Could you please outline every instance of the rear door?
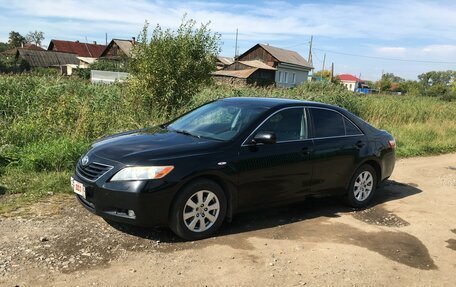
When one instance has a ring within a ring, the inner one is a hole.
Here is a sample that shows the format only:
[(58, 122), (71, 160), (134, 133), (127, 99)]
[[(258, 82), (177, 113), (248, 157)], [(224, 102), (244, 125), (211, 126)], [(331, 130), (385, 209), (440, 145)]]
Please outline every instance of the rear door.
[[(236, 165), (239, 172), (239, 191), (238, 196), (240, 209), (244, 209), (284, 202), (303, 197), (310, 192), (310, 184), (312, 173), (312, 164), (310, 160), (310, 153), (313, 144), (309, 136), (309, 128), (308, 117), (303, 106), (282, 109), (272, 115), (256, 129), (241, 147), (239, 159)], [(274, 144), (250, 145), (249, 141), (259, 132), (275, 132), (278, 141)]]
[(342, 114), (332, 109), (312, 107), (307, 110), (309, 110), (312, 126), (312, 135), (314, 142), (312, 157), (314, 165), (313, 174), (312, 185), (311, 189), (313, 194), (326, 193), (338, 193), (343, 191), (350, 180), (363, 151), (367, 145), (365, 136), (358, 127)]

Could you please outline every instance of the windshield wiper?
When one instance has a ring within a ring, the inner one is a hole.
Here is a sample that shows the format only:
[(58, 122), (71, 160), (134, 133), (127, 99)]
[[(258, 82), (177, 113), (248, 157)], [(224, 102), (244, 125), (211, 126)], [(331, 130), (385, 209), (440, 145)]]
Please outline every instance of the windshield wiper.
[(195, 137), (200, 139), (201, 137), (201, 136), (193, 134), (185, 130), (169, 129), (174, 132), (179, 133), (190, 136)]

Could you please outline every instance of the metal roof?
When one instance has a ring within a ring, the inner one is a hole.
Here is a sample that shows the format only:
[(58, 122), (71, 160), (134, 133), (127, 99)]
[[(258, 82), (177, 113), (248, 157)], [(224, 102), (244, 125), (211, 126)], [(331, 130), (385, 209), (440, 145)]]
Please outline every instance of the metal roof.
[(48, 49), (49, 51), (60, 52), (71, 53), (81, 57), (87, 57), (98, 58), (104, 50), (106, 46), (97, 44), (88, 43), (84, 43), (77, 41), (70, 41), (56, 40), (52, 39), (50, 43)]
[(233, 77), (236, 78), (246, 79), (255, 72), (259, 68), (248, 68), (250, 69), (236, 70), (219, 70), (212, 73), (212, 75), (217, 76)]
[(61, 66), (69, 64), (73, 64), (78, 65), (79, 61), (75, 54), (57, 52), (44, 50), (45, 51), (28, 50), (19, 48), (16, 54), (16, 58), (20, 57), (29, 63), (31, 67), (42, 67)]
[(123, 52), (127, 57), (131, 57), (133, 45), (132, 40), (114, 39), (111, 40), (111, 41), (102, 52), (100, 55), (100, 57), (107, 57), (107, 55), (113, 44), (116, 44)]
[(275, 58), (276, 58), (278, 62), (294, 65), (306, 68), (307, 69), (313, 69), (313, 66), (310, 64), (298, 53), (294, 51), (284, 49), (268, 45), (262, 44), (258, 44), (256, 45), (245, 52), (240, 56), (238, 57), (240, 58), (251, 51), (253, 49), (258, 46), (262, 47), (265, 50)]
[(247, 61), (238, 61), (238, 62), (247, 66), (257, 68), (269, 70), (278, 70), (275, 68), (270, 66), (259, 60), (251, 60)]
[(231, 57), (217, 56), (217, 60), (224, 64), (225, 65), (229, 65), (233, 63), (234, 62), (234, 58)]

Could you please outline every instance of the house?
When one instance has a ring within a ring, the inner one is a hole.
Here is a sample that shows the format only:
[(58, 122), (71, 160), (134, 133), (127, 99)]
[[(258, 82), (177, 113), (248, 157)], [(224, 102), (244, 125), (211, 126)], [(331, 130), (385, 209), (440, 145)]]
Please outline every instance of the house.
[(112, 60), (123, 61), (131, 57), (132, 55), (132, 49), (135, 44), (135, 39), (134, 37), (130, 40), (116, 39), (112, 39), (111, 41), (102, 52), (100, 55), (100, 58), (106, 60)]
[(84, 43), (77, 41), (68, 41), (58, 40), (52, 39), (48, 47), (48, 51), (68, 53), (74, 54), (80, 57), (93, 58), (98, 59), (106, 47), (105, 45), (100, 45), (95, 42), (93, 43)]
[(18, 50), (19, 49), (32, 50), (41, 51), (45, 51), (45, 49), (41, 48), (41, 47), (34, 44), (28, 43), (27, 44), (23, 44), (20, 48), (15, 48), (4, 51), (2, 54), (6, 56), (8, 60), (11, 57), (15, 57)]
[(263, 86), (270, 85), (274, 84), (275, 80), (275, 74), (277, 69), (266, 64), (258, 60), (251, 60), (249, 61), (236, 61), (231, 64), (227, 66), (222, 70), (218, 70), (212, 73), (212, 75), (217, 82), (223, 82), (231, 84), (244, 85), (246, 84)]
[(357, 91), (358, 88), (361, 88), (361, 85), (365, 82), (363, 81), (357, 77), (350, 74), (342, 74), (338, 75), (339, 78), (341, 83), (350, 91), (354, 91), (353, 92)]
[(75, 54), (66, 53), (43, 50), (43, 51), (34, 50), (30, 50), (19, 48), (16, 53), (16, 61), (24, 61), (28, 64), (30, 68), (42, 67), (47, 68), (51, 67), (60, 69), (62, 73), (67, 74), (67, 65), (79, 65), (80, 61)]
[(314, 68), (300, 55), (297, 52), (267, 45), (261, 44), (257, 44), (242, 54), (236, 59), (239, 61), (244, 61), (259, 60), (267, 65), (276, 69), (275, 76), (275, 82), (278, 87), (294, 87), (302, 82), (307, 81), (309, 72)]
[(229, 57), (217, 56), (216, 61), (216, 68), (217, 70), (221, 70), (232, 64), (234, 62), (234, 58)]

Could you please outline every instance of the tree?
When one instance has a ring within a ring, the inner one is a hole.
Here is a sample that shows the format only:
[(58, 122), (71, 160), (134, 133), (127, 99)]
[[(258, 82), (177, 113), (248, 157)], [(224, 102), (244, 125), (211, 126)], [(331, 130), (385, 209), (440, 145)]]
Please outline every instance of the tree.
[(399, 82), (400, 83), (405, 81), (406, 80), (402, 78), (393, 74), (394, 73), (384, 73), (379, 81), (376, 82), (375, 85), (377, 89), (384, 92), (389, 91), (393, 88), (397, 87)]
[(148, 23), (146, 22), (135, 46), (129, 64), (130, 75), (129, 80), (129, 85), (134, 95), (141, 95), (148, 105), (170, 112), (188, 103), (194, 94), (198, 92), (203, 85), (210, 83), (211, 79), (211, 72), (215, 70), (215, 57), (220, 51), (220, 34), (212, 33), (207, 24), (203, 24), (199, 27), (195, 27), (196, 23), (194, 20), (186, 20), (185, 15), (177, 30), (168, 29), (164, 30), (158, 24), (153, 31), (150, 39), (148, 39)]
[(1, 42), (0, 43), (0, 53), (1, 53), (9, 49), (9, 47), (7, 43)]
[(13, 31), (12, 30), (9, 34), (9, 38), (8, 43), (9, 47), (12, 48), (20, 47), (24, 44), (26, 43), (25, 39), (20, 33)]
[(36, 31), (31, 31), (26, 35), (25, 39), (27, 43), (32, 43), (38, 46), (41, 46), (41, 44), (44, 39), (44, 33), (41, 31), (34, 30)]
[(449, 99), (453, 97), (452, 92), (451, 86), (456, 79), (456, 71), (447, 70), (449, 71), (432, 71), (424, 73), (418, 76), (418, 78), (424, 90), (424, 95), (434, 97), (441, 97), (445, 99)]

